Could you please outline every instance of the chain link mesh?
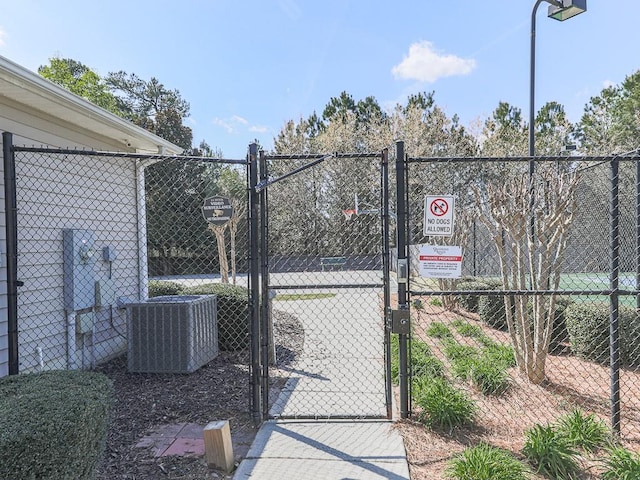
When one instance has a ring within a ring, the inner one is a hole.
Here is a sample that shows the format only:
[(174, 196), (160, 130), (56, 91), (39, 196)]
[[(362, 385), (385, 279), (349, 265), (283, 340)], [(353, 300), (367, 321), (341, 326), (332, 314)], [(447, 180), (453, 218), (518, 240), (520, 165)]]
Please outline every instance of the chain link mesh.
[[(283, 385), (282, 393), (271, 401), (270, 415), (277, 417), (386, 417), (382, 281), (381, 190), (380, 155), (349, 158), (332, 158), (271, 186), (268, 191), (269, 287), (274, 294), (273, 315), (275, 319), (282, 316), (296, 321), (300, 331), (304, 333), (303, 344), (296, 352), (277, 352), (289, 357), (272, 376)], [(269, 163), (270, 178), (276, 178), (306, 164), (309, 159), (271, 159)], [(354, 210), (347, 218), (344, 210)]]
[[(640, 427), (638, 408), (640, 382), (638, 337), (640, 322), (637, 312), (638, 269), (636, 159), (605, 159), (595, 160), (561, 157), (536, 160), (532, 176), (528, 159), (495, 159), (459, 161), (455, 159), (409, 159), (408, 189), (410, 217), (410, 241), (413, 361), (412, 402), (415, 417), (424, 415), (426, 391), (415, 358), (424, 360), (420, 347), (441, 367), (436, 371), (477, 406), (476, 422), (486, 429), (485, 440), (493, 444), (506, 436), (522, 438), (526, 430), (537, 424), (551, 423), (575, 407), (596, 415), (627, 441), (636, 444)], [(452, 237), (425, 236), (423, 230), (426, 195), (452, 195), (455, 199), (455, 225)], [(461, 278), (453, 278), (450, 264), (430, 266), (449, 278), (427, 278), (421, 275), (421, 245), (462, 246)], [(621, 368), (619, 384), (609, 359), (619, 359)], [(614, 341), (615, 353), (609, 351)], [(616, 172), (612, 163), (620, 164)]]
[[(117, 154), (96, 155), (85, 152), (30, 151), (16, 151), (16, 180), (18, 219), (18, 278), (22, 283), (18, 297), (20, 372), (28, 372), (48, 369), (91, 368), (127, 353), (128, 371), (150, 373), (191, 373), (216, 357), (220, 351), (246, 350), (248, 330), (246, 179), (245, 166), (215, 161), (158, 157), (152, 160)], [(234, 212), (229, 220), (216, 225), (205, 220), (202, 209), (205, 197), (220, 196), (230, 199)], [(147, 302), (147, 297), (160, 297)]]

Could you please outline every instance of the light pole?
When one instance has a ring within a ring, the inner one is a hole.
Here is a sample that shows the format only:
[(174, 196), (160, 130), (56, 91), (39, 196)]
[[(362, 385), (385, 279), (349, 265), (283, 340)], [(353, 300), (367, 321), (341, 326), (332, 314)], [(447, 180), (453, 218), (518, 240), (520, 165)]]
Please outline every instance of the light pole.
[[(535, 40), (536, 18), (537, 9), (543, 1), (550, 4), (548, 8), (548, 16), (559, 21), (564, 21), (587, 10), (586, 0), (537, 0), (533, 8), (531, 18), (531, 36), (530, 59), (530, 80), (529, 125), (529, 157), (535, 157)], [(532, 177), (535, 168), (533, 159), (531, 159), (529, 165), (529, 172)]]

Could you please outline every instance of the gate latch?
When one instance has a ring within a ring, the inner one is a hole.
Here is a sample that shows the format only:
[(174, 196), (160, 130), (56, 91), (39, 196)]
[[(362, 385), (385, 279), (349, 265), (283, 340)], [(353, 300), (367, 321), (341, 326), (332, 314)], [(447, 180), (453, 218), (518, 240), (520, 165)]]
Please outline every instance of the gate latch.
[(398, 334), (410, 334), (411, 330), (410, 314), (410, 310), (392, 310), (391, 332)]

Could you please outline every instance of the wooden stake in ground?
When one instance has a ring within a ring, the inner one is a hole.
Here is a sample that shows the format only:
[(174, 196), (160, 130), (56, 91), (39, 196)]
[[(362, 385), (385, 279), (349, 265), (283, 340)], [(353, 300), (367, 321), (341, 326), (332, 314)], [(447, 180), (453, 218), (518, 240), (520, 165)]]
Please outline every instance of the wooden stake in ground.
[(203, 435), (204, 439), (206, 460), (208, 465), (223, 469), (227, 473), (232, 472), (234, 465), (234, 460), (233, 449), (230, 432), (229, 421), (216, 421), (208, 424), (204, 429)]

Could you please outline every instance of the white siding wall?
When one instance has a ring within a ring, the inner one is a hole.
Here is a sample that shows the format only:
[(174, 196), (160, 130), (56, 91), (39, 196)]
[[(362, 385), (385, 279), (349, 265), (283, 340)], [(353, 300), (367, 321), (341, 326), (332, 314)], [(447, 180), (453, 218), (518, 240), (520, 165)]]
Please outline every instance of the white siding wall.
[[(18, 214), (18, 278), (25, 283), (19, 290), (18, 303), (20, 372), (41, 368), (39, 363), (44, 361), (44, 369), (67, 367), (67, 348), (66, 315), (63, 303), (63, 229), (71, 228), (92, 230), (94, 234), (96, 257), (95, 272), (97, 281), (111, 277), (115, 283), (117, 295), (137, 298), (139, 284), (135, 162), (129, 159), (65, 155), (51, 156), (37, 153), (17, 152), (16, 159)], [(110, 306), (96, 310), (95, 344), (92, 344), (91, 335), (77, 336), (79, 364), (87, 366), (93, 358), (97, 361), (113, 356), (125, 348), (126, 323), (123, 311)], [(117, 259), (111, 266), (102, 260), (102, 249), (105, 245), (116, 249)]]

